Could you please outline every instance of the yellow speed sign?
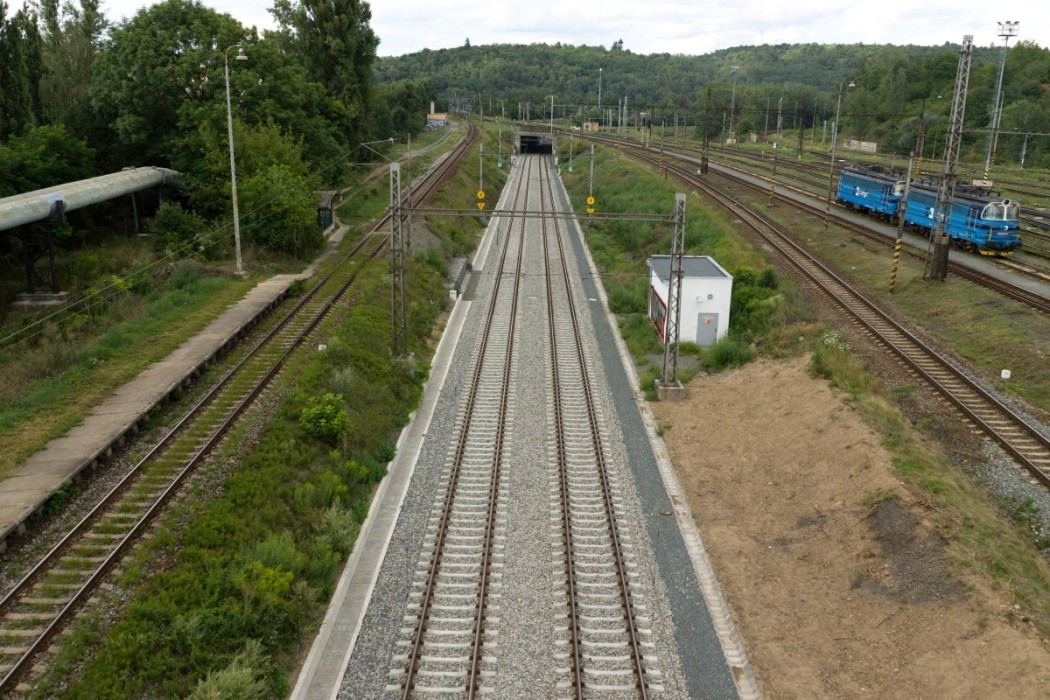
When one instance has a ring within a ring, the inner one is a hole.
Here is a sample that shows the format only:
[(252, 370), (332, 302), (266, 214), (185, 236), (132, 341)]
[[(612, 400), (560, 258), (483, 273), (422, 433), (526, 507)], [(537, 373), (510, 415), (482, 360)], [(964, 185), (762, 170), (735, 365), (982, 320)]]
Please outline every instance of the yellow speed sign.
[(482, 201), (485, 197), (485, 193), (482, 189), (477, 192), (477, 198)]

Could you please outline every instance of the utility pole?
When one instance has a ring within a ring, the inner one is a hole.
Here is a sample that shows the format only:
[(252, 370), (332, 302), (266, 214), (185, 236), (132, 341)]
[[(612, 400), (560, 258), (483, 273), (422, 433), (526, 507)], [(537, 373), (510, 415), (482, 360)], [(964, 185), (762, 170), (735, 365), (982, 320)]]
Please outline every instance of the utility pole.
[(594, 166), (594, 157), (595, 147), (593, 142), (590, 147), (590, 157), (589, 190), (589, 198), (593, 196), (593, 188)]
[(603, 67), (599, 67), (599, 72), (598, 100), (598, 106), (599, 120), (602, 116), (602, 87)]
[(666, 125), (666, 116), (662, 122), (660, 136), (660, 170), (665, 180), (667, 179), (667, 172), (664, 154), (664, 129)]
[(770, 180), (770, 186), (769, 205), (773, 207), (775, 192), (776, 176), (778, 161), (779, 142), (774, 142), (773, 147), (774, 152), (772, 172)]
[(900, 205), (897, 235), (896, 237), (891, 270), (891, 278), (889, 288), (890, 293), (894, 292), (899, 264), (899, 260), (903, 245), (903, 231), (906, 224), (906, 217), (907, 205), (915, 158), (915, 151), (912, 151), (908, 167), (903, 195)]
[(781, 138), (782, 134), (783, 126), (783, 97), (781, 96), (778, 102), (778, 109), (776, 127), (777, 141), (779, 142)]
[(404, 215), (401, 194), (401, 171), (399, 162), (392, 162), (390, 172), (391, 242), (390, 243), (392, 332), (391, 354), (395, 357), (407, 356), (407, 327), (405, 311), (404, 273), (405, 259), (402, 228)]
[(407, 135), (407, 159), (406, 168), (409, 185), (405, 198), (406, 202), (405, 250), (407, 254), (411, 255), (412, 208), (413, 210), (412, 195), (412, 160), (411, 133)]
[[(828, 188), (824, 226), (825, 233), (828, 229), (830, 214), (830, 206), (831, 202), (836, 149), (840, 114), (841, 114), (841, 106), (845, 80), (844, 78), (840, 83), (836, 108), (835, 119), (832, 125), (831, 145)], [(852, 78), (849, 83), (850, 88), (856, 87)]]
[(945, 147), (944, 164), (940, 185), (938, 190), (937, 201), (924, 272), (924, 277), (940, 280), (946, 279), (949, 256), (950, 240), (950, 233), (946, 232), (946, 226), (954, 200), (957, 168), (961, 145), (966, 98), (972, 53), (972, 35), (966, 35), (963, 40), (961, 49), (948, 133)]
[(798, 122), (799, 130), (799, 134), (797, 148), (797, 159), (802, 160), (804, 149), (804, 118), (806, 106), (804, 102), (802, 111), (803, 119), (797, 119), (797, 102), (796, 104), (796, 121)]
[(706, 103), (704, 121), (701, 162), (701, 175), (705, 175), (708, 173), (709, 161), (709, 156), (708, 152), (709, 144), (710, 114), (711, 108), (712, 90), (709, 86), (706, 93)]
[(926, 101), (924, 97), (921, 104), (920, 113), (918, 121), (916, 145), (913, 155), (917, 159), (916, 164), (918, 165), (916, 172), (921, 173), (921, 166), (924, 150), (926, 125), (925, 122), (925, 109)]
[(669, 266), (667, 307), (664, 323), (664, 337), (663, 380), (657, 383), (658, 396), (662, 399), (684, 399), (684, 389), (677, 375), (677, 364), (679, 349), (679, 336), (683, 269), (686, 193), (676, 193), (674, 205), (674, 228)]
[(999, 29), (998, 36), (1003, 38), (1004, 44), (993, 109), (991, 129), (989, 133), (988, 147), (984, 170), (984, 179), (988, 180), (991, 165), (995, 156), (1004, 95), (1002, 89), (1009, 40), (1018, 34), (1019, 21), (998, 22)]
[(763, 139), (768, 142), (768, 125), (770, 113), (770, 102), (771, 98), (767, 95), (767, 107), (765, 117), (765, 121), (763, 133)]
[(740, 66), (731, 66), (733, 77), (732, 96), (731, 100), (730, 119), (730, 126), (729, 145), (735, 145), (735, 123), (736, 119), (735, 110), (735, 98), (737, 75)]

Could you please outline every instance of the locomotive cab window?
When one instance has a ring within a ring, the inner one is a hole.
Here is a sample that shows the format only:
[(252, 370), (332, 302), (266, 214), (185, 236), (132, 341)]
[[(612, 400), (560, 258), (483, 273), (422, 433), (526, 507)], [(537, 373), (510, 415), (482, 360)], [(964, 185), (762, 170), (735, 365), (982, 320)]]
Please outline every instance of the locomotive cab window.
[(998, 221), (1007, 221), (1019, 219), (1019, 205), (1015, 202), (1006, 201), (992, 202), (986, 205), (982, 213), (983, 220)]

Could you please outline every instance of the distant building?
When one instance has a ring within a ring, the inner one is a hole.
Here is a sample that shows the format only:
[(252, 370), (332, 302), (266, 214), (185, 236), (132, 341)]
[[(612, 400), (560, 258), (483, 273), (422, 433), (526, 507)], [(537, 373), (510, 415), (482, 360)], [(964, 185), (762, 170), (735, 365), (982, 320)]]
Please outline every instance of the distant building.
[[(728, 333), (733, 277), (710, 256), (683, 256), (683, 274), (680, 305), (679, 342), (693, 342), (703, 347), (712, 345)], [(670, 255), (651, 256), (646, 262), (650, 269), (649, 318), (662, 341), (665, 337), (670, 273)]]
[(586, 121), (582, 123), (582, 131), (599, 131), (600, 127), (599, 122), (593, 121)]
[(843, 144), (846, 149), (860, 151), (866, 153), (877, 153), (877, 142), (869, 142), (850, 139), (845, 139)]

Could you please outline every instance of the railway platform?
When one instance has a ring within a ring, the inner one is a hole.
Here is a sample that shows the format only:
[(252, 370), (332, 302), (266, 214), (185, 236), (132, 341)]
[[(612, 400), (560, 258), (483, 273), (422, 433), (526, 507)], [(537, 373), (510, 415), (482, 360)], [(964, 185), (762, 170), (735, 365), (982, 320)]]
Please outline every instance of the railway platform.
[(9, 539), (25, 532), (27, 522), (42, 511), (49, 498), (67, 484), (89, 473), (133, 435), (154, 407), (165, 401), (176, 389), (188, 385), (204, 366), (223, 353), (254, 327), (258, 321), (278, 304), (294, 280), (312, 277), (319, 262), (334, 249), (344, 234), (346, 227), (337, 227), (332, 234), (325, 254), (299, 274), (283, 274), (261, 281), (240, 300), (163, 360), (150, 366), (137, 377), (119, 388), (104, 402), (95, 407), (82, 423), (50, 443), (12, 471), (9, 477), (0, 482), (0, 551), (5, 550)]
[(104, 402), (95, 407), (86, 419), (14, 469), (8, 478), (0, 482), (0, 550), (6, 547), (8, 538), (24, 532), (27, 521), (42, 509), (50, 497), (67, 483), (92, 470), (135, 432), (154, 407), (166, 400), (174, 391), (188, 384), (201, 369), (237, 341), (279, 302), (297, 275), (281, 275), (262, 281), (239, 301), (165, 359), (152, 365), (131, 381), (120, 387)]

